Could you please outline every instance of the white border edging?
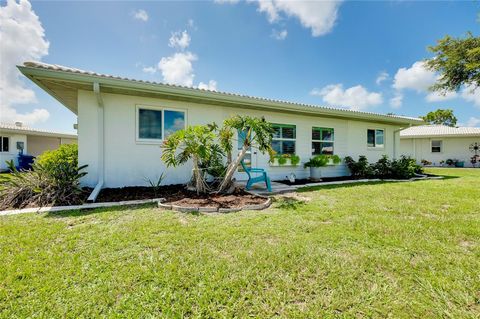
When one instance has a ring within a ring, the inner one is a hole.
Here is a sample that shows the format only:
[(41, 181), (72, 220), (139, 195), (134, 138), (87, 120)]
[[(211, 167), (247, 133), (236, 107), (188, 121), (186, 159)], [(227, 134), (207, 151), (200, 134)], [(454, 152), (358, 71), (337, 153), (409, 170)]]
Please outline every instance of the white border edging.
[(137, 200), (114, 202), (90, 203), (80, 205), (64, 206), (40, 207), (9, 210), (0, 211), (0, 216), (17, 215), (15, 214), (32, 213), (57, 212), (63, 211), (74, 210), (90, 209), (110, 207), (123, 206), (138, 205), (150, 203), (156, 203), (160, 202), (164, 200), (163, 198), (154, 198), (156, 199)]

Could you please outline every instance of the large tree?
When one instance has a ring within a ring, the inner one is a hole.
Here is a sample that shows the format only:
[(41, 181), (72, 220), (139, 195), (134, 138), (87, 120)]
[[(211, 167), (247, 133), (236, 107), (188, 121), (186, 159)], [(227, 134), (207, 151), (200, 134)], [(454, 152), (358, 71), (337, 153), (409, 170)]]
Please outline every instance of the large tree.
[(427, 115), (422, 117), (422, 119), (426, 122), (430, 124), (438, 124), (450, 126), (454, 127), (457, 123), (457, 119), (453, 113), (453, 109), (437, 109), (436, 111), (432, 111), (427, 114)]
[(438, 72), (440, 76), (436, 83), (430, 89), (445, 93), (448, 91), (457, 91), (463, 86), (468, 86), (472, 91), (480, 86), (480, 37), (475, 37), (469, 31), (465, 38), (454, 38), (447, 35), (442, 39), (438, 40), (437, 45), (428, 47), (430, 51), (436, 55), (433, 58), (426, 61), (426, 65), (430, 70)]

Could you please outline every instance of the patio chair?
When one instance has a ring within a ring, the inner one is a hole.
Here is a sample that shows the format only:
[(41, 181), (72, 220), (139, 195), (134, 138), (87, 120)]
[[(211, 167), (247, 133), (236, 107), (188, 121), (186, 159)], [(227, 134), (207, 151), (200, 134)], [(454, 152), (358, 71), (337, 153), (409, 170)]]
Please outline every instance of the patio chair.
[[(270, 179), (267, 173), (264, 169), (260, 168), (255, 168), (247, 167), (247, 166), (242, 159), (241, 163), (242, 167), (247, 174), (248, 175), (248, 179), (246, 187), (247, 190), (250, 190), (251, 187), (254, 183), (265, 182), (268, 192), (272, 192), (271, 186)], [(255, 174), (260, 174), (260, 176), (252, 177), (252, 173)]]

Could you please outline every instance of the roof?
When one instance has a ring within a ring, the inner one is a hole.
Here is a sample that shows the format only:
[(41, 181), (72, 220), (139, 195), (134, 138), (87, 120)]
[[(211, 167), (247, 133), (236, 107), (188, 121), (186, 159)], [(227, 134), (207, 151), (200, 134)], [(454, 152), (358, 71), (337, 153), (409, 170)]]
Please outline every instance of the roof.
[(209, 104), (278, 111), (289, 113), (302, 113), (317, 116), (358, 119), (369, 121), (391, 123), (406, 125), (419, 125), (425, 123), (420, 118), (394, 115), (386, 115), (378, 113), (352, 110), (344, 108), (327, 107), (251, 96), (226, 92), (222, 92), (163, 83), (139, 80), (82, 70), (75, 68), (39, 62), (25, 62), (23, 66), (17, 66), (21, 72), (54, 97), (73, 112), (78, 114), (77, 95), (78, 89), (93, 91), (93, 83), (99, 83), (102, 92), (109, 93), (147, 96), (181, 100)]
[(436, 137), (455, 137), (476, 136), (480, 136), (480, 128), (476, 127), (453, 127), (442, 125), (425, 125), (421, 126), (417, 126), (408, 128), (400, 132), (400, 138), (413, 138)]
[(43, 130), (24, 126), (20, 126), (15, 124), (5, 123), (0, 123), (0, 132), (4, 132), (8, 133), (32, 135), (53, 137), (68, 138), (77, 139), (77, 135), (68, 133), (56, 132), (47, 130)]

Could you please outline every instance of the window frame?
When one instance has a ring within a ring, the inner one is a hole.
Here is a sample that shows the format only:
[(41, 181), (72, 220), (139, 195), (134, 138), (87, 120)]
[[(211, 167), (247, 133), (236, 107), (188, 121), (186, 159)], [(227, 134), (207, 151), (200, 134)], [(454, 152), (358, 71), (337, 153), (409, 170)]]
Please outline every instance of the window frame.
[[(10, 143), (11, 141), (10, 136), (6, 136), (2, 135), (1, 137), (0, 135), (0, 153), (10, 153)], [(3, 149), (3, 142), (6, 137), (7, 141), (7, 149), (5, 152)]]
[[(430, 143), (430, 152), (433, 153), (442, 153), (443, 151), (443, 140), (431, 140)], [(439, 148), (439, 151), (438, 152), (434, 152), (433, 149), (434, 145), (433, 147), (433, 142), (440, 142), (440, 146), (434, 146)]]
[[(270, 123), (272, 127), (279, 126), (280, 128), (285, 127), (294, 127), (295, 138), (287, 138), (279, 137), (281, 138), (272, 137), (272, 145), (274, 141), (284, 142), (282, 141), (293, 141), (294, 143), (294, 151), (291, 155), (296, 154), (297, 149), (296, 144), (297, 130), (296, 132), (297, 125), (295, 124), (275, 123)], [(282, 153), (276, 153), (279, 155), (283, 155), (287, 153), (283, 153), (283, 145), (282, 148)]]
[[(156, 106), (151, 105), (137, 104), (135, 110), (135, 140), (137, 144), (162, 144), (165, 139), (165, 111), (182, 112), (184, 113), (184, 130), (187, 126), (188, 120), (188, 114), (187, 109)], [(140, 114), (140, 109), (158, 111), (162, 111), (162, 128), (161, 132), (162, 138), (160, 139), (144, 138), (140, 138), (139, 133), (140, 125), (139, 121), (140, 119), (139, 112)]]
[[(386, 129), (384, 128), (367, 128), (367, 137), (366, 135), (367, 141), (367, 148), (371, 150), (380, 150), (385, 149), (386, 141), (386, 137), (385, 139), (386, 133)], [(374, 146), (370, 146), (368, 142), (368, 131), (371, 131), (369, 130), (373, 130), (375, 134), (374, 141)], [(380, 145), (382, 146), (377, 146), (376, 140), (377, 136), (377, 131), (382, 131), (383, 133), (383, 144)]]
[[(328, 127), (312, 126), (311, 129), (310, 134), (311, 144), (310, 142), (311, 150), (311, 155), (313, 156), (322, 155), (321, 153), (319, 154), (315, 154), (314, 151), (313, 143), (315, 142), (326, 143), (331, 143), (333, 144), (333, 148), (332, 155), (336, 154), (335, 153), (335, 129), (332, 127)], [(313, 131), (314, 129), (318, 129), (322, 130), (325, 129), (332, 130), (333, 135), (333, 139), (331, 140), (321, 140), (323, 139), (317, 140), (313, 139)]]

